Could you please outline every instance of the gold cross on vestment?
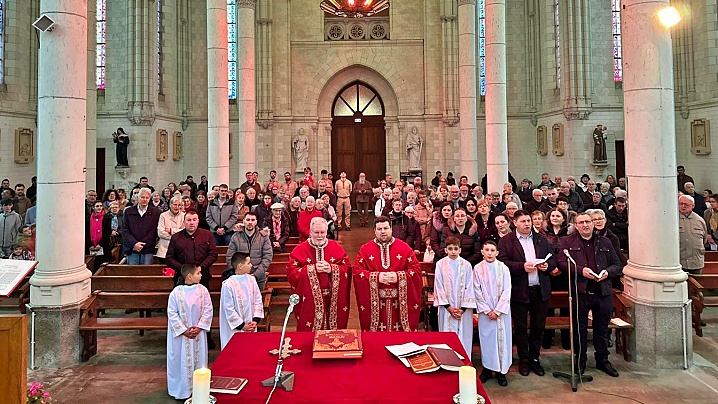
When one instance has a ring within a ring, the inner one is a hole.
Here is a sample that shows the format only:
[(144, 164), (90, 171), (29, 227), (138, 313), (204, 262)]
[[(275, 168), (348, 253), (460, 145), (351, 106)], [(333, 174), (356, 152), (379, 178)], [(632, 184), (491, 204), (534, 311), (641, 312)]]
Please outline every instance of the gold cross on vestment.
[(371, 255), (368, 257), (370, 261), (373, 261), (374, 259), (373, 255)]
[(331, 258), (330, 259), (331, 263), (333, 263), (337, 260), (333, 257)]
[(387, 328), (383, 323), (378, 327), (381, 331), (385, 331), (386, 327)]
[(311, 263), (312, 262), (311, 258), (307, 258), (307, 263)]
[(402, 256), (400, 254), (396, 254), (398, 255), (396, 256), (398, 260), (401, 260)]

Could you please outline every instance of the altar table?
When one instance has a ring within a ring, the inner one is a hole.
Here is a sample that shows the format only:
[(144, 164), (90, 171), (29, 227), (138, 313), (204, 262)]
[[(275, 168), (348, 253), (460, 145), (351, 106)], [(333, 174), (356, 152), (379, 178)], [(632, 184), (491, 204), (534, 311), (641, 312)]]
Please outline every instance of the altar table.
[[(283, 370), (295, 372), (294, 391), (287, 392), (278, 386), (269, 403), (452, 403), (452, 398), (459, 390), (459, 377), (457, 372), (442, 370), (424, 374), (415, 374), (387, 350), (384, 346), (413, 342), (419, 345), (445, 343), (463, 356), (467, 358), (456, 333), (422, 332), (362, 332), (364, 354), (362, 359), (312, 360), (313, 332), (289, 332), (285, 335), (291, 338), (291, 346), (302, 350), (301, 354), (291, 356), (284, 361)], [(261, 381), (274, 375), (277, 357), (267, 352), (279, 346), (280, 333), (236, 333), (211, 366), (212, 375), (249, 378), (249, 382), (238, 395), (214, 394), (219, 404), (230, 403), (264, 403), (272, 388), (259, 385)], [(483, 387), (477, 377), (477, 391), (490, 403)], [(465, 358), (466, 365), (470, 364), (470, 360)]]

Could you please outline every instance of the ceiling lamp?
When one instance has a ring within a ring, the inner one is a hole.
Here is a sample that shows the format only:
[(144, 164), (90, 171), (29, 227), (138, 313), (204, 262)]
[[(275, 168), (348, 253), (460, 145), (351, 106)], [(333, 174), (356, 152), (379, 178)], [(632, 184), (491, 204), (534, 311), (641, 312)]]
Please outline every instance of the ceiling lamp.
[(389, 8), (389, 0), (323, 0), (320, 4), (320, 8), (325, 12), (339, 17), (350, 18), (357, 18), (368, 17), (380, 12)]

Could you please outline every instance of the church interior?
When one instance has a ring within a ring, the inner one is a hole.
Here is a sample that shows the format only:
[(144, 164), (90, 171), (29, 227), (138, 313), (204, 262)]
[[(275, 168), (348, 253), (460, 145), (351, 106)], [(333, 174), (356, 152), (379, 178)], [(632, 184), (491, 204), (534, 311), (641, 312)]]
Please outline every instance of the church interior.
[[(492, 403), (579, 402), (704, 403), (718, 398), (718, 278), (707, 270), (694, 278), (681, 268), (676, 173), (681, 166), (692, 179), (697, 193), (715, 189), (710, 121), (718, 121), (718, 2), (709, 0), (390, 0), (0, 0), (0, 178), (36, 191), (35, 256), (39, 264), (24, 284), (21, 300), (0, 297), (0, 316), (27, 313), (29, 353), (26, 380), (43, 382), (56, 402), (176, 403), (167, 393), (165, 327), (151, 329), (123, 328), (82, 333), (79, 323), (99, 282), (86, 265), (85, 233), (87, 194), (94, 192), (99, 201), (109, 190), (133, 190), (144, 176), (157, 192), (192, 175), (195, 182), (206, 175), (209, 186), (228, 184), (230, 190), (241, 186), (247, 173), (258, 172), (261, 185), (270, 179), (270, 171), (302, 181), (309, 166), (317, 179), (322, 169), (356, 183), (361, 172), (376, 187), (387, 176), (410, 181), (419, 176), (428, 187), (438, 170), (482, 187), (484, 193), (500, 192), (509, 179), (539, 187), (543, 173), (566, 180), (586, 175), (598, 183), (619, 179), (630, 196), (627, 237), (631, 252), (623, 264), (622, 289), (632, 327), (609, 355), (622, 377), (616, 380), (600, 374), (573, 394), (567, 382), (551, 377), (521, 377), (512, 366), (508, 388), (485, 386)], [(360, 228), (358, 211), (353, 210), (351, 232), (340, 232), (337, 240), (353, 261), (362, 245), (376, 237), (371, 228)], [(273, 334), (281, 331), (290, 292), (289, 283), (282, 278), (267, 313)], [(559, 344), (540, 353), (546, 372), (569, 369), (573, 359)], [(139, 307), (101, 310), (108, 318), (166, 317), (164, 311)], [(361, 327), (353, 289), (348, 328)], [(481, 351), (475, 340), (471, 360), (480, 365)], [(209, 366), (221, 352), (209, 349)], [(298, 329), (292, 315), (287, 331)], [(695, 285), (703, 279), (716, 287)]]

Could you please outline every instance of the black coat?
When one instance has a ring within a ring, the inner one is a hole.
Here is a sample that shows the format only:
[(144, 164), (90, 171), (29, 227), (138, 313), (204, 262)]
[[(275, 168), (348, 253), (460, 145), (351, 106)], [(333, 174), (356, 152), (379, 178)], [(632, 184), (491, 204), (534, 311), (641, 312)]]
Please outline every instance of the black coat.
[(477, 224), (473, 219), (468, 218), (462, 233), (457, 229), (451, 218), (446, 226), (444, 226), (441, 241), (441, 252), (440, 257), (442, 258), (446, 256), (445, 248), (446, 246), (446, 239), (451, 236), (457, 237), (460, 241), (461, 245), (461, 251), (460, 256), (470, 262), (472, 267), (482, 261), (481, 248), (481, 240), (477, 232)]
[[(504, 263), (510, 269), (512, 284), (512, 300), (525, 303), (529, 303), (529, 287), (528, 274), (523, 267), (526, 260), (522, 245), (518, 239), (516, 231), (513, 231), (507, 235), (501, 238), (498, 245), (498, 260)], [(545, 271), (538, 271), (542, 297), (544, 301), (548, 300), (551, 294), (551, 284), (549, 272), (556, 268), (557, 263), (553, 248), (548, 242), (546, 238), (540, 234), (533, 232), (533, 239), (536, 258), (541, 260), (551, 252), (552, 256), (548, 261), (548, 269)]]
[[(622, 274), (622, 264), (611, 242), (608, 238), (595, 234), (595, 259), (597, 268), (592, 268), (594, 272), (598, 274), (604, 269), (608, 272), (608, 278), (600, 282), (601, 293), (604, 297), (612, 294), (612, 278), (620, 277)], [(577, 232), (569, 236), (560, 240), (559, 247), (560, 252), (567, 248), (577, 265), (571, 265), (571, 278), (576, 280), (579, 293), (585, 293), (588, 281), (583, 275), (582, 269), (588, 266), (583, 250), (584, 247), (580, 239), (581, 235)], [(564, 253), (558, 255), (558, 263), (559, 269), (563, 272), (568, 272), (568, 259)]]
[(137, 206), (131, 206), (124, 211), (124, 224), (122, 228), (123, 251), (125, 255), (133, 254), (133, 247), (138, 242), (145, 242), (143, 249), (138, 253), (143, 254), (154, 254), (157, 238), (157, 229), (160, 213), (158, 209), (148, 205), (147, 210), (143, 216), (139, 215)]

